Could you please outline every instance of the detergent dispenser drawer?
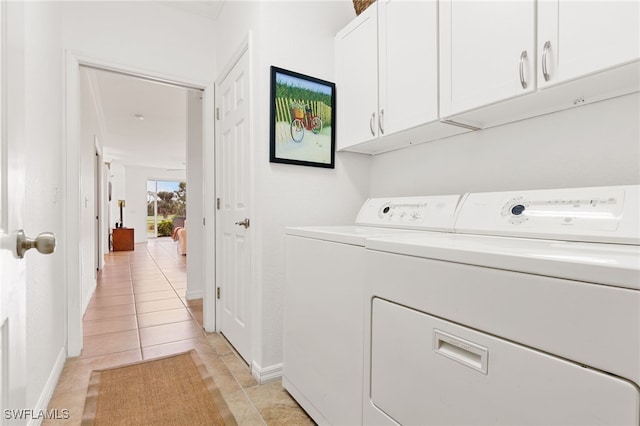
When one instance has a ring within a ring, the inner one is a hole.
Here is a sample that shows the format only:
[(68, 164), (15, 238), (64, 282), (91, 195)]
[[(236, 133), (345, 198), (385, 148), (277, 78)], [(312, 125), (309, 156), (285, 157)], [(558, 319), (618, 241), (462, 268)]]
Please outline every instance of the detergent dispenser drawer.
[(434, 424), (471, 424), (534, 425), (545, 424), (604, 425), (639, 425), (640, 396), (636, 386), (625, 380), (551, 355), (455, 324), (385, 300), (374, 298), (372, 308), (371, 375), (369, 395), (372, 405), (398, 423), (405, 425)]

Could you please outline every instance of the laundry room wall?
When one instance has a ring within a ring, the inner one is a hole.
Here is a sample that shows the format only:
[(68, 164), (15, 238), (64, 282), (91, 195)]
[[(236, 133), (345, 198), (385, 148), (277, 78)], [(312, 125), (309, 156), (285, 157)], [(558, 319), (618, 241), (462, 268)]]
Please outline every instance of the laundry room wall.
[[(261, 44), (257, 95), (260, 120), (257, 154), (260, 177), (256, 182), (257, 203), (261, 211), (262, 229), (261, 267), (262, 271), (262, 301), (261, 333), (263, 341), (260, 367), (264, 368), (282, 362), (282, 305), (285, 274), (284, 239), (284, 227), (295, 225), (317, 225), (352, 224), (364, 200), (368, 197), (369, 159), (358, 154), (337, 153), (335, 170), (269, 163), (269, 123), (270, 65), (275, 66), (334, 82), (334, 38), (336, 33), (356, 16), (351, 2), (312, 1), (308, 2), (264, 2), (261, 11)], [(274, 25), (275, 22), (286, 22), (286, 25)]]
[(64, 48), (80, 55), (125, 66), (129, 68), (137, 68), (141, 71), (147, 70), (182, 79), (204, 82), (214, 81), (216, 71), (215, 54), (217, 43), (214, 37), (214, 20), (192, 14), (155, 2), (125, 1), (105, 1), (75, 2), (64, 2), (64, 23), (63, 36)]
[(509, 190), (633, 184), (640, 184), (640, 95), (637, 93), (497, 127), (456, 136), (372, 157), (371, 196), (441, 194)]
[[(350, 1), (322, 1), (284, 2), (260, 2), (258, 19), (250, 6), (258, 2), (225, 2), (219, 21), (218, 29), (232, 47), (220, 53), (218, 64), (224, 67), (250, 29), (253, 33), (254, 65), (252, 69), (254, 90), (254, 141), (255, 145), (254, 180), (255, 204), (253, 208), (252, 229), (259, 230), (256, 259), (252, 273), (256, 290), (254, 304), (254, 327), (259, 327), (253, 342), (255, 367), (261, 369), (277, 368), (282, 361), (282, 305), (285, 269), (284, 248), (284, 226), (352, 223), (361, 205), (369, 194), (369, 157), (356, 154), (337, 153), (335, 170), (269, 163), (270, 65), (276, 66), (334, 82), (334, 37), (338, 30), (355, 17), (353, 5)], [(249, 16), (242, 15), (246, 11), (254, 14)], [(243, 23), (244, 27), (238, 27), (237, 22)]]

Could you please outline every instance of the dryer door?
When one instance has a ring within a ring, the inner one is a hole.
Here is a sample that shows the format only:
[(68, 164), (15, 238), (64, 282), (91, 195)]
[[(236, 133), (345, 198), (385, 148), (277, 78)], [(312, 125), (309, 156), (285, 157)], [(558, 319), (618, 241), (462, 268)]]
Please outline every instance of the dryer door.
[[(375, 297), (372, 309), (371, 379), (369, 411), (377, 409), (402, 425), (435, 424), (502, 424), (506, 425), (573, 424), (639, 424), (640, 396), (636, 387), (625, 380), (519, 345)], [(380, 422), (381, 413), (365, 413), (365, 422)]]

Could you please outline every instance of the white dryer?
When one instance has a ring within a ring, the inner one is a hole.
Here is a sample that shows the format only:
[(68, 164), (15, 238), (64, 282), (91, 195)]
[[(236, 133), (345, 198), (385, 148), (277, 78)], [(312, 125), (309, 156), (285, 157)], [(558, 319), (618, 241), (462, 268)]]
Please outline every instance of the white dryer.
[(586, 424), (638, 425), (640, 421), (640, 246), (639, 215), (640, 186), (609, 187), (471, 194), (463, 201), (455, 226), (455, 234), (433, 236), (425, 240), (416, 235), (374, 238), (366, 241), (365, 372), (363, 423), (370, 424), (488, 424), (495, 425)]
[(364, 336), (364, 309), (365, 239), (373, 236), (396, 235), (401, 233), (440, 234), (432, 231), (451, 232), (460, 195), (422, 197), (380, 198), (366, 200), (358, 215), (354, 226), (287, 227), (285, 240), (286, 252), (286, 280), (284, 293), (283, 368), (283, 386), (318, 424), (349, 425), (362, 424), (362, 403)]

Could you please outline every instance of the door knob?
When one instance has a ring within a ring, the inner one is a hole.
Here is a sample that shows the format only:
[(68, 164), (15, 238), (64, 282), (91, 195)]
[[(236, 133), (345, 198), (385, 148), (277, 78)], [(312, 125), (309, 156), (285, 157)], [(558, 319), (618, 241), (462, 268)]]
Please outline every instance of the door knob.
[(250, 220), (247, 218), (244, 219), (244, 220), (237, 222), (235, 222), (235, 224), (241, 226), (245, 227), (245, 229), (249, 227), (250, 225)]
[(25, 234), (23, 230), (19, 230), (17, 236), (17, 242), (16, 249), (18, 258), (23, 258), (26, 251), (32, 248), (36, 248), (41, 254), (50, 254), (54, 252), (56, 244), (56, 238), (54, 234), (49, 232), (40, 233), (35, 239), (28, 238)]

